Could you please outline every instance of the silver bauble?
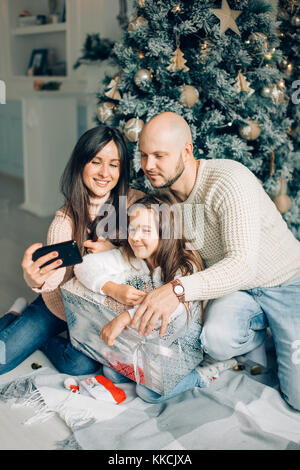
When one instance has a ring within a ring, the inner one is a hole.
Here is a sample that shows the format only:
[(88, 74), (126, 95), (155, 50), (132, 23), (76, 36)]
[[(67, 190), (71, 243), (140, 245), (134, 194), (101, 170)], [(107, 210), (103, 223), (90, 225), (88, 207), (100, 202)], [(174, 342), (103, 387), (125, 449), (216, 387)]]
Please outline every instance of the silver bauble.
[(268, 98), (270, 98), (272, 93), (272, 87), (270, 86), (265, 86), (262, 90), (261, 92), (261, 96)]
[(128, 140), (132, 142), (137, 142), (141, 131), (144, 125), (144, 121), (138, 118), (132, 118), (126, 122), (124, 130), (124, 133)]
[(136, 73), (134, 77), (134, 81), (137, 86), (143, 86), (143, 85), (148, 83), (151, 82), (153, 77), (151, 72), (149, 70), (145, 69), (139, 69)]
[(114, 110), (116, 109), (115, 104), (114, 104), (110, 102), (102, 102), (98, 107), (97, 112), (97, 116), (100, 122), (106, 122), (112, 119), (114, 115)]

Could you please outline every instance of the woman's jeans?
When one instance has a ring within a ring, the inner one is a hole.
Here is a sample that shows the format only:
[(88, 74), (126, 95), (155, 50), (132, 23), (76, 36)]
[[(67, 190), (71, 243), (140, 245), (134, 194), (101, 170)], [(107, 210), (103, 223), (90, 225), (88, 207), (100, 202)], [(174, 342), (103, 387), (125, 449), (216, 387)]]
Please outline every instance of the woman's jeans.
[(200, 337), (204, 351), (217, 360), (225, 360), (236, 356), (245, 354), (258, 347), (264, 342), (266, 335), (266, 327), (269, 326), (273, 337), (276, 351), (278, 367), (278, 375), (282, 394), (284, 398), (293, 408), (300, 410), (300, 275), (276, 287), (268, 288), (260, 288), (238, 291), (217, 299), (210, 301), (205, 310), (205, 323)]
[(43, 351), (59, 372), (74, 375), (82, 375), (96, 372), (102, 369), (102, 365), (73, 348), (69, 340), (55, 336), (67, 329), (67, 324), (52, 313), (46, 306), (41, 296), (38, 296), (36, 300), (29, 305), (19, 316), (9, 313), (0, 318), (0, 374), (7, 373), (16, 367), (35, 351), (39, 349)]

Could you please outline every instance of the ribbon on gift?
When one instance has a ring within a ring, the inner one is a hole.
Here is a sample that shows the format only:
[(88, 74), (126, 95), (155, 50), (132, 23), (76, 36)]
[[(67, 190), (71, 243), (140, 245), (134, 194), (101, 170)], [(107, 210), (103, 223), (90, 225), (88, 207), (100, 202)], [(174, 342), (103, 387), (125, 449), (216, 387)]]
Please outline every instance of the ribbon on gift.
[[(176, 356), (176, 353), (169, 348), (164, 346), (161, 344), (155, 344), (157, 343), (147, 341), (145, 337), (134, 347), (132, 355), (134, 370), (135, 377), (138, 384), (141, 382), (141, 378), (139, 370), (139, 354), (142, 358), (143, 353), (146, 357), (149, 352), (149, 348), (151, 348), (151, 353), (162, 356), (171, 358)], [(144, 376), (149, 377), (148, 369), (147, 364), (148, 366), (148, 361), (141, 361), (144, 369)]]

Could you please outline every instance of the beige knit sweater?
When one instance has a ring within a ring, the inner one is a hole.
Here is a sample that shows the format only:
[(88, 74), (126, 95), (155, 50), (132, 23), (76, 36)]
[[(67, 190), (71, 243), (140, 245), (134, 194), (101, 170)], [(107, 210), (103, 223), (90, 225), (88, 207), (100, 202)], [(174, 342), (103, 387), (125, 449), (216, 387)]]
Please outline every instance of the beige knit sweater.
[[(63, 284), (73, 277), (73, 267), (59, 268), (50, 276), (41, 289), (33, 288), (32, 290), (42, 295), (44, 301), (49, 310), (58, 317), (64, 320), (66, 320), (60, 287)], [(73, 229), (72, 221), (70, 217), (65, 215), (62, 210), (58, 210), (49, 228), (47, 236), (47, 245), (50, 245), (70, 240), (72, 239)], [(94, 220), (97, 215), (102, 204), (97, 198), (91, 198), (89, 207), (91, 220)], [(129, 188), (128, 197), (128, 207), (145, 194), (140, 191)]]
[[(273, 202), (264, 190), (258, 179), (243, 165), (232, 160), (222, 159), (201, 160), (195, 184), (191, 193), (182, 206), (184, 210), (184, 231), (202, 257), (207, 269), (192, 275), (180, 278), (186, 292), (186, 301), (214, 299), (236, 291), (260, 287), (272, 287), (277, 286), (300, 273), (300, 244), (295, 238)], [(199, 208), (196, 225), (196, 215), (195, 206)]]

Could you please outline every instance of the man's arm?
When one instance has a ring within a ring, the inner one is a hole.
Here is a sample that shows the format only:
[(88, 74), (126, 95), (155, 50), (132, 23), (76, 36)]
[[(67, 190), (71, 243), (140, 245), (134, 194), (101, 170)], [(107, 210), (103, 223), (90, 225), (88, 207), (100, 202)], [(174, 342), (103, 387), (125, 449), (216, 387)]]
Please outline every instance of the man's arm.
[[(187, 276), (179, 278), (185, 290), (185, 301), (213, 299), (241, 289), (254, 279), (256, 275), (258, 262), (261, 217), (260, 210), (260, 199), (261, 189), (258, 181), (246, 168), (236, 176), (223, 190), (223, 194), (216, 210), (219, 221), (224, 255), (223, 259), (206, 270)], [(146, 325), (146, 331), (152, 331), (149, 326), (149, 319), (153, 324), (153, 318), (157, 321), (161, 318), (165, 326), (177, 300), (170, 284), (166, 285), (148, 294), (138, 309), (131, 324), (134, 328), (141, 319), (141, 325)]]

